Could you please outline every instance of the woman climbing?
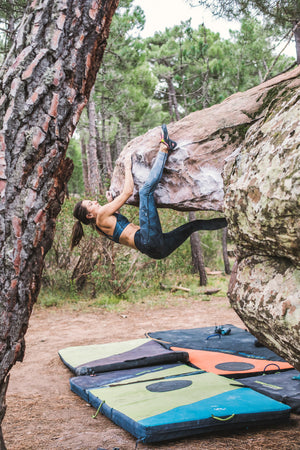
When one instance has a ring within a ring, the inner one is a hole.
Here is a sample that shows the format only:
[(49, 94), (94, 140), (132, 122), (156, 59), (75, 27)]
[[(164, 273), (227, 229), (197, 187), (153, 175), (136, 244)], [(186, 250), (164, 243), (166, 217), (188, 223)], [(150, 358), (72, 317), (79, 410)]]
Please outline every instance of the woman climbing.
[(193, 232), (200, 230), (214, 230), (226, 227), (227, 223), (226, 218), (219, 218), (207, 220), (196, 220), (185, 224), (168, 233), (163, 233), (154, 197), (154, 192), (161, 178), (167, 157), (178, 145), (169, 138), (166, 125), (162, 125), (162, 137), (158, 153), (147, 180), (139, 192), (139, 226), (129, 222), (127, 218), (118, 212), (132, 194), (134, 186), (131, 168), (131, 154), (125, 158), (125, 181), (122, 193), (113, 199), (107, 196), (109, 202), (101, 206), (97, 201), (83, 200), (76, 204), (72, 215), (79, 220), (73, 226), (71, 242), (71, 249), (78, 245), (84, 233), (82, 224), (90, 225), (100, 234), (104, 235), (112, 241), (134, 248), (154, 259), (161, 259), (166, 257), (179, 247)]

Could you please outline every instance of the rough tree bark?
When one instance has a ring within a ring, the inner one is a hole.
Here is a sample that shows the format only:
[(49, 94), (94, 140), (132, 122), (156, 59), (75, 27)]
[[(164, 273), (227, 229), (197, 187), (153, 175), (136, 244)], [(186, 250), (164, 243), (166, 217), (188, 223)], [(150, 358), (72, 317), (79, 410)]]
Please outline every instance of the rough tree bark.
[[(25, 348), (24, 338), (32, 308), (39, 292), (44, 258), (53, 241), (56, 218), (63, 202), (66, 183), (71, 174), (73, 165), (65, 156), (68, 143), (86, 104), (102, 59), (112, 17), (119, 0), (34, 0), (29, 7), (20, 27), (19, 33), (2, 69), (0, 89), (0, 286), (1, 293), (0, 312), (0, 421), (5, 413), (5, 393), (8, 383), (8, 373), (15, 362), (23, 359)], [(2, 439), (1, 448), (5, 447)]]

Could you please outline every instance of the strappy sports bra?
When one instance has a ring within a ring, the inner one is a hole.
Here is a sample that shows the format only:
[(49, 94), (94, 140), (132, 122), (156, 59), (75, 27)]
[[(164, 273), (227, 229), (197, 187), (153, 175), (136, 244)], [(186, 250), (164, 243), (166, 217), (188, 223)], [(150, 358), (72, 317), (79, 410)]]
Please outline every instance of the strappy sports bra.
[(101, 233), (107, 237), (109, 239), (117, 243), (119, 243), (119, 239), (121, 234), (126, 227), (130, 224), (129, 220), (123, 215), (119, 213), (115, 213), (113, 214), (117, 219), (117, 220), (115, 228), (112, 236), (107, 234), (103, 231), (96, 225), (96, 229)]

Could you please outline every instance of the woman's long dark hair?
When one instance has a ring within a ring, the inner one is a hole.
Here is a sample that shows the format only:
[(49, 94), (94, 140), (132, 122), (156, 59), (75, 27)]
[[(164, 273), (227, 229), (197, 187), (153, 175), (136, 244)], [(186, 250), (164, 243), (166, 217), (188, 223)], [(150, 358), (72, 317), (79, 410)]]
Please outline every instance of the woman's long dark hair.
[(77, 220), (73, 227), (72, 232), (70, 247), (70, 248), (72, 252), (73, 248), (79, 244), (84, 234), (82, 223), (86, 225), (90, 225), (94, 226), (95, 224), (95, 219), (90, 219), (86, 217), (88, 213), (87, 209), (83, 206), (82, 205), (82, 200), (75, 205), (73, 212), (73, 215)]

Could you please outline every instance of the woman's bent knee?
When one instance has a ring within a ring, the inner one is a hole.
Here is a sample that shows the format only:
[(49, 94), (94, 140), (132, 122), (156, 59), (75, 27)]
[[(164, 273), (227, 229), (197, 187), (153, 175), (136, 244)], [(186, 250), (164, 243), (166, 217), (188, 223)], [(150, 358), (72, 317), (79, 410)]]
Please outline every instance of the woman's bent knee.
[(148, 196), (152, 193), (151, 191), (151, 187), (152, 189), (151, 185), (146, 182), (143, 186), (139, 191), (140, 198), (142, 196)]

